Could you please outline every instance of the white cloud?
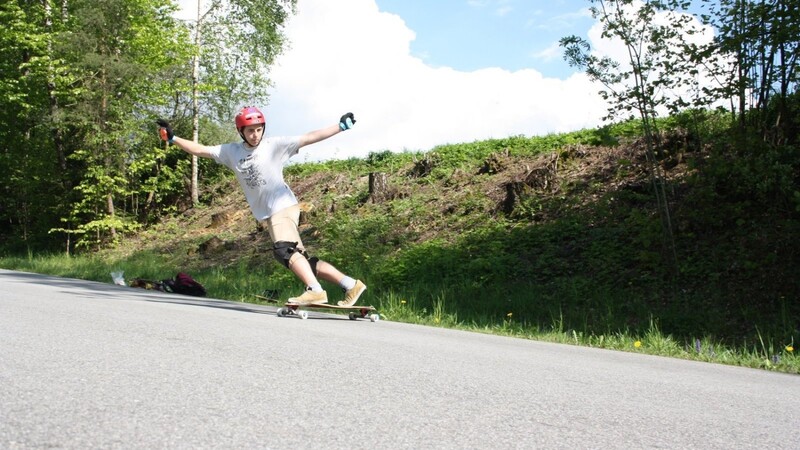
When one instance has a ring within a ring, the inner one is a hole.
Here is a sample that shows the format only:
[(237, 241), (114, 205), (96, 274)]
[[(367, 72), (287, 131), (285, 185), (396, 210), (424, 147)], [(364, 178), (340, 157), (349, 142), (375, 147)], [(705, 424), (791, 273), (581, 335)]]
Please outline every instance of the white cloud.
[(496, 68), (464, 72), (445, 67), (433, 68), (411, 54), (410, 44), (416, 36), (397, 15), (380, 12), (373, 0), (349, 0), (346, 8), (340, 3), (327, 0), (305, 0), (298, 3), (298, 14), (291, 19), (286, 30), (292, 46), (280, 58), (270, 74), (273, 82), (270, 105), (266, 107), (269, 134), (299, 134), (334, 123), (342, 113), (353, 111), (358, 121), (354, 129), (308, 147), (301, 152), (311, 159), (362, 157), (373, 151), (427, 150), (437, 145), (520, 135), (540, 135), (555, 132), (567, 132), (598, 125), (607, 108), (596, 93), (599, 89), (579, 73), (565, 80), (544, 77), (533, 69), (512, 72)]
[[(681, 38), (685, 42), (700, 46), (710, 43), (714, 37), (713, 27), (702, 24), (698, 18), (687, 13), (658, 13), (653, 20), (653, 25), (669, 27), (680, 18), (687, 21), (683, 26), (684, 33)], [(599, 57), (607, 56), (620, 64), (620, 70), (625, 71), (630, 70), (631, 64), (628, 49), (619, 38), (602, 38), (603, 26), (602, 22), (596, 22), (588, 32), (588, 39), (592, 46), (592, 52)], [(698, 66), (698, 73), (694, 78), (700, 87), (708, 87), (713, 86), (717, 83), (711, 75), (709, 70)], [(657, 92), (667, 98), (677, 98), (692, 99), (697, 93), (688, 87), (675, 90)], [(628, 19), (637, 22), (637, 13), (644, 3), (640, 1), (634, 1), (622, 10)], [(720, 64), (732, 66), (730, 61), (718, 61), (706, 60), (705, 63), (709, 65)], [(668, 108), (662, 107), (658, 112), (662, 115), (668, 114)], [(651, 73), (649, 78), (654, 81), (659, 73)], [(677, 43), (666, 42), (677, 47)], [(720, 102), (717, 106), (724, 106), (724, 102)]]
[[(599, 125), (606, 112), (606, 104), (597, 93), (603, 86), (589, 81), (585, 74), (575, 74), (566, 79), (547, 78), (534, 69), (510, 71), (492, 67), (465, 73), (446, 67), (433, 67), (411, 53), (410, 47), (415, 35), (398, 16), (380, 11), (374, 0), (300, 0), (297, 5), (298, 14), (290, 19), (285, 31), (291, 43), (270, 73), (274, 86), (270, 91), (270, 104), (261, 108), (267, 113), (268, 134), (281, 135), (300, 134), (335, 123), (343, 112), (353, 111), (358, 121), (354, 129), (303, 149), (298, 159), (320, 159), (362, 157), (373, 151), (428, 150), (437, 145), (520, 135), (530, 136), (572, 131)], [(601, 38), (602, 24), (596, 23), (586, 34), (594, 51), (623, 62), (629, 57), (622, 43)], [(190, 20), (196, 16), (197, 0), (178, 0), (184, 7), (183, 18)], [(560, 57), (560, 48), (552, 46), (533, 56), (540, 58)], [(588, 8), (559, 18), (570, 20), (588, 15)], [(707, 41), (714, 34), (711, 29), (692, 38)], [(491, 4), (486, 0), (470, 0), (470, 5), (483, 7)]]
[(558, 42), (554, 42), (549, 46), (542, 50), (531, 53), (531, 56), (535, 59), (547, 62), (556, 60), (562, 57), (563, 50)]
[[(542, 17), (538, 17), (537, 20), (530, 19), (527, 26), (535, 26), (539, 29), (549, 31), (568, 30), (572, 29), (575, 23), (588, 18), (591, 19), (592, 15), (590, 8), (582, 8), (580, 9), (551, 17), (546, 17), (546, 20), (542, 21)], [(542, 16), (542, 14), (537, 15)]]

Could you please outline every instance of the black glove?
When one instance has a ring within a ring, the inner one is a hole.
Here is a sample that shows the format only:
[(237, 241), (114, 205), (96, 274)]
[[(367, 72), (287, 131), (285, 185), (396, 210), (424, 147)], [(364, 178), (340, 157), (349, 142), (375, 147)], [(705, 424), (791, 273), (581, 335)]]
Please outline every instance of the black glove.
[(166, 120), (162, 119), (157, 119), (156, 122), (160, 127), (159, 131), (161, 139), (170, 143), (173, 143), (174, 138), (174, 134), (172, 129), (170, 125)]
[(356, 121), (352, 112), (350, 112), (343, 115), (340, 119), (339, 126), (342, 131), (348, 130), (348, 129), (352, 128)]

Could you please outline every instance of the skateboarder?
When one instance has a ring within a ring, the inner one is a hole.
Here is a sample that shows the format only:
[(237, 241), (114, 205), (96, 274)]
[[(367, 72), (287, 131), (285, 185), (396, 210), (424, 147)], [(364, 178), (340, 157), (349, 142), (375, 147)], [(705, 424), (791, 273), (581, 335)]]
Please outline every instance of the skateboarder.
[(169, 123), (161, 118), (157, 120), (161, 138), (195, 156), (210, 158), (234, 171), (255, 218), (267, 228), (273, 243), (273, 253), (276, 259), (288, 268), (306, 285), (306, 289), (300, 296), (288, 299), (290, 303), (309, 304), (323, 304), (328, 302), (327, 294), (320, 284), (319, 279), (338, 284), (345, 292), (344, 300), (337, 302), (341, 307), (355, 304), (359, 297), (367, 288), (362, 281), (346, 276), (331, 264), (308, 255), (300, 238), (299, 223), (300, 208), (296, 196), (284, 181), (283, 166), (288, 159), (297, 154), (302, 147), (321, 141), (352, 127), (356, 121), (352, 113), (344, 114), (336, 124), (295, 137), (265, 137), (265, 116), (258, 108), (250, 106), (241, 109), (235, 117), (236, 128), (243, 141), (215, 146), (207, 146), (175, 136)]

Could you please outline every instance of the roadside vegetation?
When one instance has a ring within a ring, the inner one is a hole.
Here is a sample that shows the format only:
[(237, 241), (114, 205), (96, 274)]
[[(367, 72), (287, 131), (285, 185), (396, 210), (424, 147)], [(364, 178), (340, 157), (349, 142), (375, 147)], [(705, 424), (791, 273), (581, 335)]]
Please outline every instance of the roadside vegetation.
[[(303, 238), (314, 253), (361, 277), (370, 286), (362, 301), (376, 306), (386, 320), (447, 327), (533, 339), (800, 373), (793, 346), (799, 334), (798, 244), (800, 209), (796, 180), (800, 161), (796, 152), (774, 153), (763, 151), (732, 161), (718, 117), (705, 115), (703, 131), (688, 132), (691, 115), (660, 121), (665, 144), (659, 162), (667, 178), (676, 229), (676, 267), (664, 239), (643, 155), (636, 153), (642, 140), (636, 120), (601, 129), (532, 138), (518, 137), (445, 146), (419, 153), (374, 153), (364, 159), (298, 164), (287, 167), (288, 180), (303, 201)], [(291, 274), (271, 257), (268, 235), (258, 230), (233, 179), (223, 177), (201, 194), (205, 206), (182, 210), (100, 249), (79, 255), (3, 257), (1, 267), (108, 282), (113, 271), (124, 271), (125, 278), (164, 279), (184, 270), (204, 284), (213, 298), (256, 303), (265, 291), (283, 300), (301, 289)], [(369, 181), (377, 177), (385, 179), (379, 192)], [(333, 303), (338, 299), (336, 287), (328, 285)]]
[[(589, 0), (604, 37), (623, 45), (630, 60), (616, 61), (598, 55), (581, 36), (562, 38), (565, 59), (592, 79), (609, 104), (607, 126), (569, 133), (468, 142), (403, 153), (377, 150), (364, 158), (290, 165), (286, 179), (303, 202), (303, 238), (312, 253), (363, 279), (369, 287), (363, 301), (378, 307), (385, 319), (575, 344), (800, 373), (794, 346), (800, 335), (800, 73), (800, 10), (788, 1), (679, 1)], [(210, 7), (200, 28), (171, 18), (175, 6), (154, 1), (110, 0), (99, 6), (85, 1), (66, 2), (57, 12), (46, 2), (11, 2), (2, 9), (0, 87), (0, 267), (111, 283), (111, 272), (124, 272), (125, 278), (164, 279), (187, 271), (216, 298), (255, 303), (262, 292), (285, 300), (300, 288), (292, 275), (272, 259), (268, 236), (256, 226), (232, 177), (211, 160), (196, 161), (157, 140), (153, 119), (167, 117), (181, 136), (197, 136), (202, 143), (236, 140), (228, 124), (236, 106), (267, 99), (250, 98), (251, 86), (268, 80), (241, 79), (240, 72), (261, 74), (283, 47), (282, 26), (297, 2), (229, 0), (226, 8)], [(265, 42), (254, 51), (226, 51), (237, 41)], [(246, 27), (229, 22), (229, 16), (254, 18)], [(682, 14), (689, 7), (706, 11), (698, 15)], [(712, 30), (713, 40), (694, 39)]]

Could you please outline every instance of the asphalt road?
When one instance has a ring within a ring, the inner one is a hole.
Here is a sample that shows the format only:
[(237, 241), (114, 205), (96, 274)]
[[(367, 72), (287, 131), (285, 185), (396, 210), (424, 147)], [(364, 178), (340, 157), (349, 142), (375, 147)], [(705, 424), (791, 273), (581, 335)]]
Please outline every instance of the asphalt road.
[(0, 270), (0, 448), (272, 448), (279, 449), (312, 448), (454, 448), (733, 449), (737, 448), (800, 449), (800, 377), (741, 368), (469, 333), (381, 321), (375, 323), (312, 312), (309, 320), (276, 317), (274, 308), (165, 294), (97, 283)]

